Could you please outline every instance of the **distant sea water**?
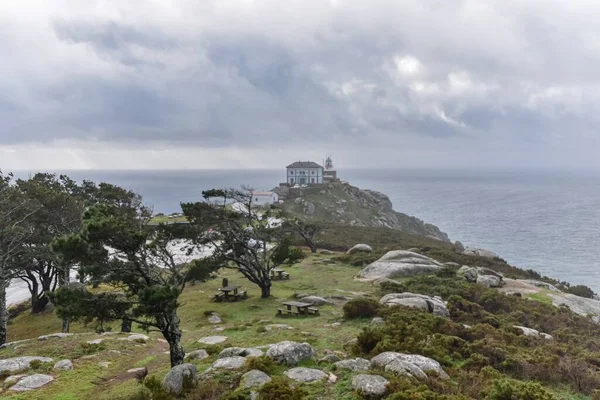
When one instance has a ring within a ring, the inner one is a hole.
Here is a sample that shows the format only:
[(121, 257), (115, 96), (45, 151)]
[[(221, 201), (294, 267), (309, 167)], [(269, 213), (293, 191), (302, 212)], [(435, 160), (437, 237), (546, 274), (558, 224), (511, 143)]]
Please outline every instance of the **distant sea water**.
[[(486, 248), (497, 253), (511, 264), (526, 269), (533, 269), (545, 275), (576, 284), (585, 284), (600, 293), (600, 173), (501, 171), (415, 170), (338, 170), (339, 177), (360, 188), (381, 191), (389, 196), (396, 210), (419, 218), (438, 226), (454, 240), (460, 240), (467, 246)], [(200, 201), (202, 191), (210, 188), (250, 186), (257, 189), (272, 189), (285, 179), (285, 170), (187, 170), (183, 171), (67, 171), (68, 175), (77, 180), (85, 179), (110, 182), (139, 192), (155, 212), (169, 213), (180, 211), (179, 202)], [(18, 173), (22, 178), (27, 173)]]

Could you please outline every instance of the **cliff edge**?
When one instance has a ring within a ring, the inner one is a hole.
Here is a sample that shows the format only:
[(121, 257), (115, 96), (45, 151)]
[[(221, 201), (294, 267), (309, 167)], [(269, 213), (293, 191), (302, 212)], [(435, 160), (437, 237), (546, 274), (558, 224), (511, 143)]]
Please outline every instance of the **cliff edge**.
[(373, 190), (363, 190), (346, 183), (335, 182), (324, 185), (299, 188), (278, 187), (273, 190), (283, 199), (282, 208), (289, 214), (307, 220), (316, 222), (321, 221), (357, 226), (378, 227), (386, 227), (412, 234), (424, 236), (446, 242), (450, 242), (448, 235), (440, 230), (437, 226), (427, 223), (417, 218), (393, 210), (392, 203), (387, 195)]

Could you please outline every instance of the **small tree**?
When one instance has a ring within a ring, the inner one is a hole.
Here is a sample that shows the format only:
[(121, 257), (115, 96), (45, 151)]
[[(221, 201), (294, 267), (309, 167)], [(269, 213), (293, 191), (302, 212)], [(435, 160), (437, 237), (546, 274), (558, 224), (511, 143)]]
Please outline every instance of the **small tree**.
[[(281, 265), (290, 258), (290, 241), (280, 222), (270, 210), (260, 214), (253, 205), (250, 189), (243, 190), (227, 189), (224, 194), (227, 198), (233, 200), (231, 204), (212, 202), (184, 203), (181, 208), (192, 226), (192, 238), (198, 246), (209, 246), (213, 251), (213, 258), (217, 265), (236, 269), (250, 281), (260, 287), (262, 299), (270, 297), (271, 281), (271, 270)], [(209, 201), (211, 194), (223, 192), (214, 190), (202, 193)]]
[(312, 254), (317, 252), (317, 244), (316, 239), (321, 231), (321, 227), (315, 224), (307, 222), (297, 218), (286, 220), (284, 226), (288, 229), (295, 234), (299, 236), (303, 239), (306, 246), (310, 248)]
[[(212, 264), (198, 262), (191, 266), (180, 262), (173, 241), (178, 239), (182, 228), (162, 224), (156, 227), (148, 226), (150, 211), (142, 205), (140, 197), (132, 193), (139, 200), (126, 204), (122, 208), (114, 204), (98, 204), (89, 208), (84, 215), (83, 229), (80, 233), (61, 238), (55, 242), (54, 247), (67, 260), (80, 262), (86, 273), (92, 277), (101, 276), (103, 281), (122, 291), (121, 296), (99, 295), (94, 296), (82, 295), (77, 305), (73, 306), (73, 293), (66, 295), (60, 288), (54, 299), (63, 317), (81, 318), (85, 316), (108, 319), (119, 318), (138, 323), (146, 329), (159, 331), (170, 345), (171, 366), (182, 364), (185, 354), (180, 342), (181, 338), (180, 322), (177, 312), (179, 306), (178, 299), (190, 277), (197, 281), (207, 279), (212, 271)], [(98, 316), (99, 303), (104, 309), (102, 316)]]

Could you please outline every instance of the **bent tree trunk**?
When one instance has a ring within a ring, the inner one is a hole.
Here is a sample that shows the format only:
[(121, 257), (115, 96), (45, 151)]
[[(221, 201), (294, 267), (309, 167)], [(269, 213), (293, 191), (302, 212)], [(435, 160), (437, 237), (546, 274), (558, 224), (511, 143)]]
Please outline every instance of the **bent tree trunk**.
[(166, 326), (169, 328), (160, 331), (165, 339), (169, 343), (170, 357), (171, 367), (182, 364), (184, 362), (185, 352), (181, 344), (181, 338), (182, 334), (179, 328), (180, 321), (175, 310), (169, 316)]
[(264, 282), (260, 285), (261, 291), (261, 298), (266, 299), (270, 297), (271, 282), (269, 281), (268, 283), (264, 283)]
[(8, 311), (6, 305), (6, 289), (10, 280), (0, 279), (0, 345), (6, 344), (7, 335), (7, 331)]
[(125, 317), (122, 319), (121, 328), (121, 332), (127, 333), (131, 332), (132, 322), (129, 318)]

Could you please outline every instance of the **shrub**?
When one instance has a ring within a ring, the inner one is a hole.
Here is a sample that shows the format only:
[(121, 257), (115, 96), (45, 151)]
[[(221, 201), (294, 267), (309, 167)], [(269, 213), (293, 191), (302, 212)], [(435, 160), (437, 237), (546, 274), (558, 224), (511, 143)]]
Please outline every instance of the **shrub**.
[(245, 368), (249, 371), (255, 369), (264, 372), (269, 375), (273, 374), (276, 371), (277, 365), (271, 358), (264, 356), (259, 357), (248, 357), (245, 364)]
[(482, 392), (482, 399), (489, 400), (556, 400), (555, 396), (544, 388), (539, 383), (533, 382), (525, 382), (509, 379), (501, 379), (494, 381), (492, 386)]
[(357, 298), (349, 301), (343, 306), (344, 317), (347, 319), (362, 318), (371, 318), (377, 315), (377, 313), (382, 306), (376, 301), (371, 299), (363, 298)]
[(578, 296), (593, 299), (595, 294), (592, 289), (584, 285), (575, 285), (577, 286), (572, 286), (568, 287), (567, 292)]
[[(229, 390), (227, 384), (223, 382), (212, 379), (210, 380), (202, 381), (196, 385), (196, 387), (186, 394), (185, 399), (188, 400), (221, 400), (224, 398), (224, 394)], [(231, 400), (233, 399), (227, 398)]]
[(291, 387), (285, 379), (281, 377), (274, 377), (271, 381), (262, 386), (259, 392), (259, 398), (262, 400), (301, 400), (306, 398), (307, 394), (304, 390), (299, 387)]
[(292, 248), (289, 250), (289, 254), (286, 263), (290, 265), (297, 263), (301, 261), (305, 258), (305, 255), (303, 251), (299, 248)]

